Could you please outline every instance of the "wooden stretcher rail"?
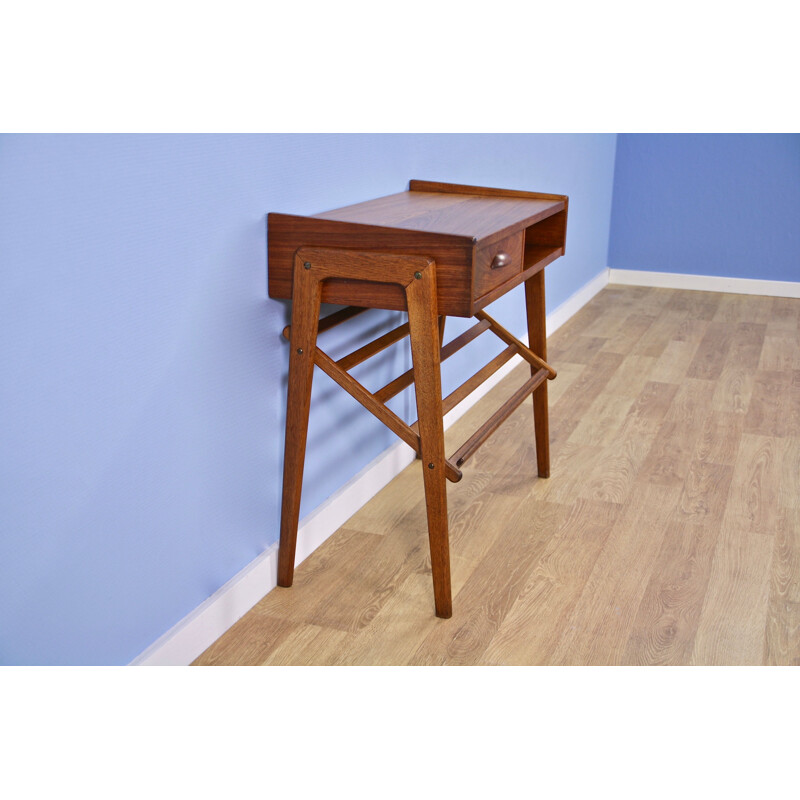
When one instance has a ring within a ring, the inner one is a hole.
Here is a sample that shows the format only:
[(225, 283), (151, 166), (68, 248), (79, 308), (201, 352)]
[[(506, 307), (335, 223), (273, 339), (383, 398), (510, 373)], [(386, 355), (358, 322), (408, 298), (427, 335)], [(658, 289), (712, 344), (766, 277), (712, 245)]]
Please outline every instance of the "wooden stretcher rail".
[(516, 345), (509, 346), (461, 385), (443, 400), (443, 414), (447, 414), (457, 405), (520, 351)]
[(406, 322), (346, 356), (336, 361), (340, 368), (346, 371), (359, 364), (405, 337), (409, 335), (409, 324)]
[[(440, 352), (440, 363), (465, 346), (490, 327), (490, 323), (486, 321), (480, 321), (474, 325), (443, 347)], [(413, 367), (374, 393), (375, 397), (382, 402), (386, 402), (414, 382), (414, 372)]]
[(555, 370), (546, 362), (531, 350), (520, 343), (519, 340), (487, 314), (482, 311), (478, 311), (475, 315), (476, 318), (488, 323), (494, 333), (500, 338), (508, 344), (515, 344), (520, 346), (520, 355), (533, 366), (547, 371), (547, 377), (551, 380), (555, 378), (557, 374)]
[[(317, 331), (321, 333), (342, 323), (370, 309), (364, 307), (348, 306), (320, 319)], [(289, 340), (291, 336), (291, 325), (287, 325), (282, 332), (283, 337)]]
[(456, 467), (460, 468), (523, 401), (527, 397), (548, 378), (548, 372), (544, 367), (538, 371), (504, 403), (498, 411), (494, 414), (463, 444), (449, 460), (455, 463)]
[[(417, 453), (421, 454), (421, 444), (419, 435), (383, 403), (381, 402), (360, 383), (346, 372), (323, 351), (317, 347), (314, 354), (314, 361), (324, 372), (382, 422)], [(462, 473), (449, 460), (445, 458), (445, 475), (452, 482), (458, 482), (462, 477)]]
[[(509, 346), (445, 398), (442, 402), (443, 416), (448, 413), (507, 362), (520, 352), (516, 345)], [(410, 427), (414, 432), (418, 432), (418, 425), (415, 421)]]

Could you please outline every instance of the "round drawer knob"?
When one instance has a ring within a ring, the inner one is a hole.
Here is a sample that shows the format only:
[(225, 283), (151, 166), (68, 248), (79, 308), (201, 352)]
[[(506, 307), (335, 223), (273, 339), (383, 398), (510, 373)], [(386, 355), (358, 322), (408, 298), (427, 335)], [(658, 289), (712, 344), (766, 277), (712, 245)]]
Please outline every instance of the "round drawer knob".
[(509, 254), (503, 252), (499, 252), (493, 259), (490, 265), (490, 269), (496, 269), (504, 267), (511, 263), (511, 258)]

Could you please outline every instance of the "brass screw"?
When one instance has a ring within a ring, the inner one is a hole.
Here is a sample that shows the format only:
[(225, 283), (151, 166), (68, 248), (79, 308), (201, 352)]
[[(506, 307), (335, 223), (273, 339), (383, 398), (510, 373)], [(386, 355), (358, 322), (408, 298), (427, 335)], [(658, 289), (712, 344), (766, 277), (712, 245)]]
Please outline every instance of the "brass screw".
[(306, 270), (310, 270), (312, 265), (311, 264), (311, 263), (307, 261), (305, 262), (304, 263), (304, 267)]
[(414, 273), (414, 277), (417, 279), (421, 279), (422, 275), (422, 273), (418, 271)]

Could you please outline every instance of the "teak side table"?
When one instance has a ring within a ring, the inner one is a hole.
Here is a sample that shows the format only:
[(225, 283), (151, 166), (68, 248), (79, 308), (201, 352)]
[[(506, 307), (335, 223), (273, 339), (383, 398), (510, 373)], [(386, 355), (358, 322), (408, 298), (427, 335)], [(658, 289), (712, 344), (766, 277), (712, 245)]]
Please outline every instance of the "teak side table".
[[(538, 476), (549, 477), (547, 380), (557, 375), (546, 360), (544, 267), (565, 253), (568, 201), (567, 196), (412, 180), (407, 191), (307, 217), (274, 213), (268, 214), (268, 281), (270, 298), (292, 299), (291, 323), (283, 333), (291, 341), (278, 574), (279, 586), (292, 585), (313, 370), (315, 364), (415, 450), (422, 459), (436, 616), (452, 616), (446, 482), (461, 480), (461, 466), (527, 396), (532, 393)], [(444, 451), (443, 416), (516, 354), (529, 362), (531, 377), (448, 459)], [(334, 362), (317, 344), (318, 334), (370, 308), (408, 311), (408, 322)], [(488, 329), (506, 343), (506, 349), (446, 397), (442, 399), (440, 363)], [(347, 371), (406, 336), (410, 337), (413, 368), (372, 394)], [(482, 310), (485, 306), (523, 282), (525, 289), (529, 345), (522, 343)], [(384, 404), (414, 382), (418, 421), (409, 426)], [(476, 324), (442, 347), (446, 316), (476, 317)], [(346, 306), (320, 320), (321, 302)]]

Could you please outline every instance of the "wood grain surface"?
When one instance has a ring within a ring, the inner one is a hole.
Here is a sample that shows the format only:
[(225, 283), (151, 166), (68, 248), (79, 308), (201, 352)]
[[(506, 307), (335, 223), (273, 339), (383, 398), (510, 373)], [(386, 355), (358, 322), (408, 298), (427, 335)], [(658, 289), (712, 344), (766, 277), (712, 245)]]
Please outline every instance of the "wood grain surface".
[[(298, 247), (342, 248), (400, 255), (426, 255), (437, 263), (437, 302), (440, 315), (469, 316), (565, 253), (568, 200), (567, 196), (412, 181), (410, 190), (305, 217), (280, 213), (268, 213), (268, 289), (270, 298), (292, 298), (294, 274), (293, 259)], [(331, 278), (322, 286), (322, 303), (405, 310), (405, 297), (395, 286), (384, 282), (367, 283)], [(490, 265), (501, 251), (509, 263), (503, 269), (492, 269)]]
[[(274, 589), (198, 659), (195, 664), (354, 665), (800, 665), (800, 300), (611, 285), (547, 340), (548, 360), (560, 375), (549, 387), (551, 478), (539, 480), (530, 405), (522, 404), (465, 467), (463, 481), (447, 487), (454, 617), (442, 620), (431, 615), (431, 569), (420, 461), (408, 467), (297, 568), (292, 590)], [(445, 433), (446, 449), (462, 441), (531, 371), (524, 362)]]

